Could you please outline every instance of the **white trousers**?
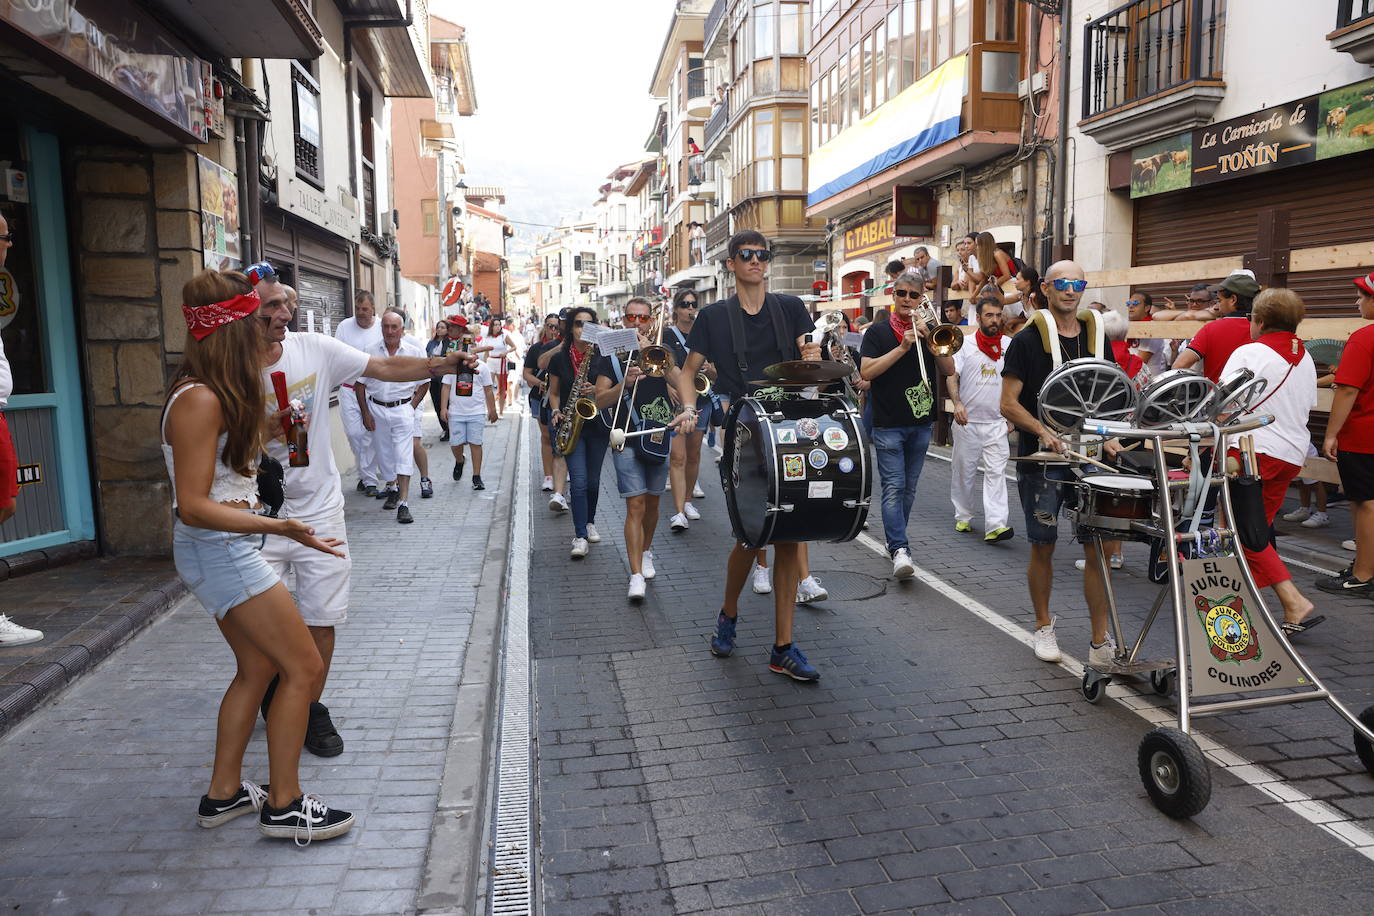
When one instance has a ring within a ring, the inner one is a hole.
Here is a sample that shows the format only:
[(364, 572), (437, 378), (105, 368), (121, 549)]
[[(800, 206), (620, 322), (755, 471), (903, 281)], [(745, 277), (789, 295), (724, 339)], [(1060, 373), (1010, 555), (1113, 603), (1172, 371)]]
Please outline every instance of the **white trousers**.
[(379, 477), (382, 482), (396, 481), (398, 475), (411, 476), (414, 470), (413, 445), (415, 414), (407, 401), (395, 407), (384, 407), (370, 401), (369, 407), (376, 426), (371, 438), (375, 448)]
[(1009, 447), (1005, 420), (999, 419), (991, 422), (977, 423), (971, 421), (967, 426), (952, 425), (953, 443), (951, 495), (956, 521), (969, 522), (973, 516), (975, 478), (981, 462), (984, 473), (983, 488), (983, 506), (986, 531), (1007, 526), (1008, 516), (1007, 487), (1004, 475), (1009, 457)]
[(374, 486), (378, 484), (375, 452), (373, 442), (373, 433), (368, 431), (363, 425), (360, 408), (357, 402), (354, 389), (349, 387), (340, 387), (339, 392), (340, 415), (350, 448), (354, 456), (358, 475), (365, 486)]

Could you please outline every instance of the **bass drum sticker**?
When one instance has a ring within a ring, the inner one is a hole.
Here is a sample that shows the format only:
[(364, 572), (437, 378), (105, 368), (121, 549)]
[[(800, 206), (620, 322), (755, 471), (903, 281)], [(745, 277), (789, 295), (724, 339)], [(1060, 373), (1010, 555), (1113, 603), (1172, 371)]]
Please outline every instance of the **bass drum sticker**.
[(848, 447), (850, 440), (848, 435), (841, 427), (831, 427), (826, 429), (823, 436), (823, 440), (826, 446), (833, 451), (842, 451)]
[(789, 445), (795, 445), (797, 440), (796, 430), (791, 428), (779, 428), (777, 431), (777, 440), (778, 444)]
[(818, 422), (813, 418), (808, 417), (796, 421), (796, 430), (801, 437), (809, 439), (816, 439), (820, 431)]
[(826, 452), (819, 448), (814, 448), (808, 453), (807, 460), (813, 469), (820, 470), (826, 467), (829, 462), (829, 458)]
[(852, 472), (854, 468), (854, 463), (852, 459), (846, 456), (839, 459), (837, 465), (841, 473), (848, 474)]
[(804, 460), (802, 455), (797, 454), (783, 456), (783, 472), (784, 480), (789, 481), (796, 481), (805, 479), (806, 473)]

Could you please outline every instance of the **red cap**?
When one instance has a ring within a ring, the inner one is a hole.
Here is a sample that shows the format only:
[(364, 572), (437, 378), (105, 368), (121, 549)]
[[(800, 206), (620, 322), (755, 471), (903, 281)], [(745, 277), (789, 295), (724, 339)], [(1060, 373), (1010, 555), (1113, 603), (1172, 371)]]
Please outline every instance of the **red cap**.
[(451, 324), (455, 324), (462, 327), (467, 327), (467, 320), (465, 316), (458, 314), (460, 315), (453, 315), (446, 319), (447, 323)]
[(1353, 280), (1354, 285), (1364, 293), (1368, 295), (1374, 296), (1374, 272)]

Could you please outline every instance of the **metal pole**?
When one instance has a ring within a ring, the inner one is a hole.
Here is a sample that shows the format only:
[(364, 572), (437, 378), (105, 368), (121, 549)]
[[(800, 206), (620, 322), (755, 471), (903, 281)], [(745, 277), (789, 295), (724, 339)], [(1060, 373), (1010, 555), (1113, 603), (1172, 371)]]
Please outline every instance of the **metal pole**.
[(1055, 258), (1061, 259), (1067, 256), (1068, 237), (1066, 232), (1068, 148), (1069, 118), (1069, 82), (1068, 77), (1071, 58), (1071, 0), (1063, 0), (1060, 15), (1060, 60), (1057, 67), (1059, 100), (1059, 118), (1056, 159), (1054, 228)]

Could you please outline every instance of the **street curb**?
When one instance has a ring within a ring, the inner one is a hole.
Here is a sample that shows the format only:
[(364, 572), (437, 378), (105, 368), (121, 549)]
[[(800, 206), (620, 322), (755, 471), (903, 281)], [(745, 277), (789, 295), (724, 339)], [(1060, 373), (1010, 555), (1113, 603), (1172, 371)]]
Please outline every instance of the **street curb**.
[(510, 425), (498, 492), (513, 498), (498, 501), (492, 517), (455, 706), (433, 826), (416, 905), (418, 913), (433, 916), (467, 916), (475, 912), (485, 859), (488, 794), (494, 745), (502, 634), (505, 620), (514, 487), (520, 476), (526, 419), (522, 413), (507, 412), (515, 420)]
[(108, 609), (116, 612), (102, 619), (102, 626), (93, 632), (87, 629), (59, 640), (42, 655), (13, 670), (0, 679), (0, 738), (5, 735), (39, 709), (59, 696), (82, 675), (92, 670), (131, 638), (168, 613), (188, 593), (184, 584), (177, 576), (151, 584), (142, 592), (126, 597)]

